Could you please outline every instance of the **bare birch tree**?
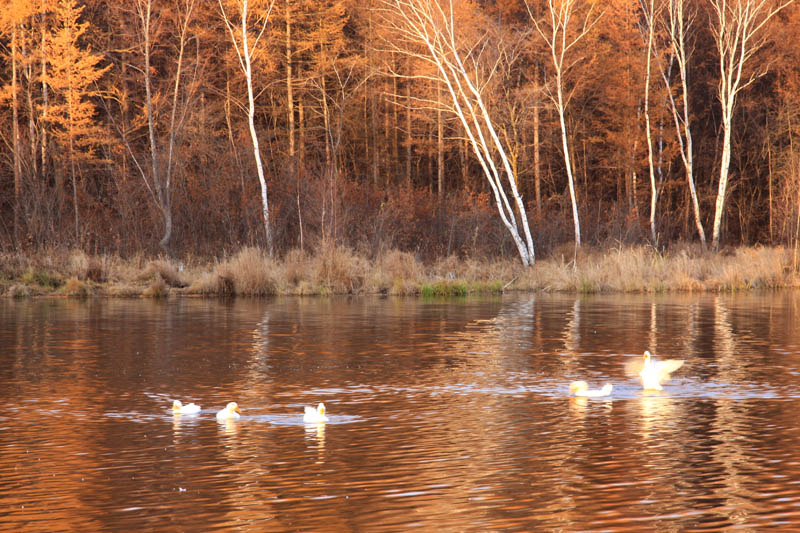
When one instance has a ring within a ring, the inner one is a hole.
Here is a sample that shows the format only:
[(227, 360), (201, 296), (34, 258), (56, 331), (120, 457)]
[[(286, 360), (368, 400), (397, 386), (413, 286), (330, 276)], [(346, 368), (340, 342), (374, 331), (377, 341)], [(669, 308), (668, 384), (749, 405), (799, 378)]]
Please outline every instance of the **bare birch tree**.
[[(454, 5), (458, 0), (382, 0), (385, 22), (402, 37), (387, 44), (395, 50), (428, 63), (434, 68), (433, 80), (442, 84), (448, 96), (448, 103), (463, 127), (482, 170), (491, 187), (499, 214), (516, 245), (523, 265), (530, 266), (535, 262), (534, 248), (524, 204), (518, 190), (506, 147), (500, 140), (482, 92), (486, 80), (479, 77), (482, 53), (489, 44), (485, 33), (463, 44), (455, 26)], [(491, 64), (489, 77), (497, 66)], [(514, 202), (513, 208), (509, 198), (509, 194)]]
[(648, 148), (648, 163), (651, 191), (650, 214), (649, 220), (651, 236), (651, 240), (654, 246), (657, 244), (657, 235), (656, 231), (655, 218), (657, 206), (658, 190), (656, 183), (653, 153), (653, 144), (650, 120), (650, 84), (652, 60), (654, 45), (655, 19), (657, 14), (654, 0), (642, 0), (641, 5), (643, 12), (647, 33), (646, 64), (644, 107), (646, 137)]
[(145, 85), (145, 108), (148, 126), (148, 136), (150, 144), (151, 166), (151, 178), (154, 183), (151, 187), (141, 166), (138, 167), (148, 189), (154, 196), (164, 219), (164, 234), (159, 244), (169, 253), (168, 243), (171, 232), (172, 222), (169, 192), (161, 178), (158, 161), (158, 146), (156, 142), (152, 90), (151, 63), (151, 55), (152, 43), (151, 39), (152, 11), (152, 0), (137, 0), (136, 11), (140, 26), (140, 44), (144, 58), (144, 67), (143, 74)]
[(690, 29), (695, 19), (697, 13), (693, 10), (686, 10), (686, 0), (668, 0), (665, 23), (670, 43), (670, 51), (672, 58), (677, 64), (681, 87), (681, 101), (680, 110), (673, 93), (670, 80), (665, 68), (661, 68), (661, 74), (667, 89), (671, 113), (675, 124), (677, 136), (687, 180), (695, 223), (702, 246), (706, 248), (706, 237), (702, 222), (694, 175), (693, 141), (691, 132), (689, 95), (688, 64), (690, 53), (686, 41)]
[(555, 105), (559, 116), (563, 153), (568, 180), (574, 225), (576, 251), (581, 245), (580, 225), (572, 166), (569, 149), (565, 115), (568, 99), (565, 95), (565, 86), (564, 79), (567, 72), (577, 61), (568, 59), (568, 55), (575, 47), (590, 31), (603, 14), (593, 16), (593, 6), (591, 6), (578, 22), (577, 32), (572, 30), (573, 19), (580, 0), (548, 0), (548, 22), (539, 22), (525, 0), (529, 15), (539, 35), (544, 39), (552, 60), (555, 78), (555, 88), (546, 84), (549, 96)]
[(165, 187), (169, 218), (165, 223), (165, 231), (161, 243), (162, 247), (167, 247), (172, 235), (171, 201), (172, 179), (176, 147), (176, 138), (179, 128), (179, 124), (183, 123), (188, 106), (183, 107), (183, 116), (179, 122), (177, 119), (178, 103), (183, 72), (184, 59), (188, 37), (188, 32), (197, 0), (177, 0), (175, 5), (177, 17), (177, 29), (179, 33), (178, 54), (170, 114), (167, 165), (165, 180)]
[(140, 47), (144, 62), (142, 73), (145, 89), (145, 98), (144, 107), (148, 130), (148, 139), (150, 151), (150, 178), (129, 144), (123, 128), (118, 127), (130, 155), (157, 207), (163, 218), (163, 233), (159, 244), (164, 251), (171, 255), (170, 243), (173, 229), (172, 204), (172, 181), (175, 164), (176, 137), (189, 107), (184, 103), (183, 112), (178, 118), (179, 97), (181, 85), (184, 75), (184, 67), (186, 47), (189, 40), (189, 28), (194, 16), (197, 0), (175, 0), (176, 28), (179, 37), (177, 61), (171, 101), (170, 117), (168, 127), (168, 139), (166, 169), (162, 169), (159, 140), (157, 134), (157, 112), (154, 108), (154, 101), (159, 100), (154, 94), (154, 81), (152, 73), (153, 37), (161, 21), (153, 17), (153, 0), (137, 0), (135, 7), (139, 28)]
[(270, 256), (273, 255), (273, 241), (269, 217), (268, 191), (261, 158), (257, 133), (255, 127), (255, 100), (252, 77), (252, 58), (259, 41), (266, 29), (275, 1), (263, 2), (254, 1), (254, 8), (256, 12), (253, 16), (256, 26), (261, 26), (251, 44), (249, 44), (249, 0), (235, 0), (236, 13), (241, 19), (239, 28), (235, 27), (227, 13), (222, 0), (218, 0), (221, 14), (227, 28), (246, 82), (248, 95), (248, 123), (262, 196), (262, 215), (266, 238), (267, 250)]
[(722, 112), (723, 139), (718, 190), (716, 199), (712, 241), (713, 249), (719, 248), (721, 222), (726, 198), (731, 154), (731, 136), (736, 95), (766, 72), (766, 67), (756, 69), (748, 73), (745, 69), (745, 64), (763, 47), (767, 40), (761, 31), (773, 16), (794, 0), (710, 0), (712, 11), (712, 30), (719, 57), (720, 79), (718, 85), (718, 95)]

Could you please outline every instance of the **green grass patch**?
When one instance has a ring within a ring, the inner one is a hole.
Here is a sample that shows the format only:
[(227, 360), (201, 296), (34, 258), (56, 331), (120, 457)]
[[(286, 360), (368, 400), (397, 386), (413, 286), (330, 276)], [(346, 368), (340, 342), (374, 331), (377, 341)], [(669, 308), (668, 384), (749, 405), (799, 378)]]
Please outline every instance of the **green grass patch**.
[(495, 294), (502, 293), (504, 286), (502, 281), (497, 280), (488, 282), (473, 282), (469, 283), (462, 281), (440, 281), (430, 284), (424, 284), (420, 285), (419, 292), (423, 297), (463, 297), (472, 294)]
[(57, 274), (53, 274), (45, 270), (36, 269), (29, 267), (23, 274), (21, 277), (22, 282), (27, 285), (36, 285), (41, 287), (55, 289), (61, 286), (62, 282), (60, 278)]
[(457, 282), (439, 281), (432, 284), (422, 284), (420, 287), (420, 292), (423, 297), (461, 296), (466, 296), (470, 290), (465, 282)]
[(591, 294), (595, 293), (600, 292), (599, 288), (593, 281), (583, 278), (578, 281), (577, 292), (583, 294)]
[(502, 281), (496, 280), (497, 281), (486, 282), (482, 282), (475, 284), (472, 292), (485, 293), (491, 294), (504, 292), (504, 285)]

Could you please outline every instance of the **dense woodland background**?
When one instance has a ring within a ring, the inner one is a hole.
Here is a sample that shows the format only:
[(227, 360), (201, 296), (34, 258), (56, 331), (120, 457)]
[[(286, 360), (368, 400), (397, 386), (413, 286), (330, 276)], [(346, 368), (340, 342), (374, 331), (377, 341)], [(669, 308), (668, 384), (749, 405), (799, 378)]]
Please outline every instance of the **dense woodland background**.
[[(76, 246), (92, 253), (163, 253), (219, 257), (245, 246), (266, 246), (261, 190), (248, 119), (248, 88), (241, 51), (242, 0), (4, 0), (0, 17), (2, 156), (0, 163), (0, 245), (4, 251)], [(456, 114), (442, 76), (432, 67), (426, 47), (401, 31), (403, 11), (432, 2), (378, 0), (249, 0), (247, 16), (253, 91), (253, 120), (269, 198), (269, 225), (276, 255), (333, 243), (370, 255), (389, 248), (410, 251), (427, 260), (448, 255), (517, 256), (515, 243), (498, 214), (492, 188)], [(565, 123), (582, 243), (649, 243), (652, 183), (658, 192), (654, 215), (656, 245), (699, 240), (679, 135), (669, 99), (688, 110), (700, 218), (710, 244), (724, 140), (720, 61), (713, 0), (573, 0), (567, 37), (582, 36), (568, 51), (563, 79)], [(565, 3), (534, 0), (460, 1), (453, 3), (454, 45), (481, 94), (521, 195), (538, 257), (574, 240), (573, 218), (555, 88), (554, 62), (545, 38), (553, 28), (549, 10)], [(732, 112), (730, 175), (722, 213), (721, 244), (797, 244), (800, 224), (800, 4), (792, 2), (769, 18), (753, 37)], [(686, 38), (686, 95), (668, 30), (668, 13), (681, 4)], [(725, 4), (777, 8), (785, 3), (734, 0)]]

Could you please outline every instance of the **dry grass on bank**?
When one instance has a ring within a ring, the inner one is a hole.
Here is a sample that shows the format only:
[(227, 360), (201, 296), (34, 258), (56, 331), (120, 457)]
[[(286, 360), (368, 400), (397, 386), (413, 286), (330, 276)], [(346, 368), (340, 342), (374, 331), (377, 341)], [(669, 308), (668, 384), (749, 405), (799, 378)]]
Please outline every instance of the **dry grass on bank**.
[(793, 251), (781, 248), (745, 247), (721, 253), (708, 252), (697, 246), (685, 245), (663, 253), (646, 246), (582, 250), (574, 260), (571, 251), (538, 260), (534, 267), (525, 269), (515, 259), (483, 259), (444, 257), (430, 265), (423, 264), (413, 254), (395, 250), (385, 251), (371, 260), (345, 247), (326, 246), (312, 254), (294, 250), (279, 259), (269, 257), (262, 249), (248, 247), (227, 258), (210, 261), (187, 257), (182, 261), (166, 258), (91, 256), (79, 250), (51, 251), (28, 255), (13, 253), (0, 255), (0, 294), (9, 297), (48, 295), (75, 297), (103, 296), (126, 297), (166, 297), (171, 295), (242, 296), (353, 294), (428, 295), (461, 295), (475, 293), (497, 293), (505, 290), (574, 292), (581, 293), (608, 292), (726, 291), (800, 286), (796, 257)]
[(648, 246), (614, 248), (604, 251), (585, 251), (580, 253), (576, 261), (566, 260), (562, 257), (546, 259), (537, 263), (536, 267), (524, 272), (513, 288), (524, 290), (563, 291), (587, 293), (602, 292), (730, 291), (763, 288), (797, 287), (800, 282), (792, 251), (781, 248), (749, 247), (718, 253), (703, 250), (698, 246), (684, 246), (667, 253), (661, 253)]

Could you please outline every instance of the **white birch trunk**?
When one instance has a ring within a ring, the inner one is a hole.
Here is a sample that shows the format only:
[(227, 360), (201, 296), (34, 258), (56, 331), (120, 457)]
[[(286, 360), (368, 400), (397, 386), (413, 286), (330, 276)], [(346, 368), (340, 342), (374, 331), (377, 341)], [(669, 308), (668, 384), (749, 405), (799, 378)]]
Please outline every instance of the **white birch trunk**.
[(650, 225), (651, 240), (655, 247), (657, 244), (657, 238), (655, 222), (657, 203), (658, 191), (656, 183), (653, 156), (653, 147), (649, 109), (649, 94), (651, 70), (651, 60), (654, 34), (655, 14), (654, 0), (649, 0), (648, 11), (646, 18), (648, 22), (648, 33), (645, 86), (644, 112), (645, 118), (646, 136), (648, 147), (648, 159), (651, 190), (650, 215), (649, 221)]
[(262, 217), (266, 240), (267, 250), (271, 257), (273, 253), (273, 241), (269, 217), (269, 209), (267, 185), (260, 154), (259, 143), (254, 121), (255, 113), (255, 100), (253, 88), (251, 59), (253, 51), (264, 31), (274, 2), (270, 3), (269, 8), (263, 19), (263, 25), (251, 48), (248, 42), (248, 0), (241, 0), (241, 48), (238, 42), (233, 27), (225, 12), (222, 0), (218, 0), (222, 15), (228, 29), (246, 81), (248, 97), (248, 124), (261, 191), (262, 209)]
[(583, 25), (574, 37), (567, 38), (567, 31), (578, 0), (563, 0), (559, 2), (548, 0), (549, 28), (544, 28), (536, 19), (529, 8), (529, 15), (538, 33), (545, 41), (554, 67), (556, 82), (556, 93), (555, 97), (550, 92), (550, 97), (556, 105), (559, 115), (565, 164), (568, 180), (574, 225), (576, 251), (581, 245), (580, 225), (571, 160), (570, 156), (566, 129), (565, 114), (566, 104), (563, 97), (563, 78), (570, 65), (565, 66), (565, 59), (568, 51), (572, 48), (587, 34), (602, 15), (599, 15), (592, 20), (590, 7), (583, 21)]
[(662, 70), (661, 74), (666, 87), (681, 153), (690, 194), (695, 225), (703, 247), (706, 248), (706, 236), (703, 226), (693, 172), (693, 144), (690, 121), (690, 110), (688, 86), (688, 55), (685, 42), (688, 29), (694, 19), (693, 15), (685, 16), (684, 8), (685, 0), (670, 0), (668, 8), (668, 23), (673, 56), (678, 63), (682, 94), (682, 105), (679, 113), (667, 74)]
[[(731, 142), (731, 123), (732, 117), (727, 112), (723, 112), (723, 139), (718, 188), (715, 204), (715, 212), (713, 224), (712, 239), (712, 248), (719, 249), (722, 217), (725, 203), (729, 174)], [(731, 112), (733, 107), (733, 102), (731, 99)]]
[(571, 161), (568, 144), (565, 120), (565, 112), (562, 93), (560, 75), (557, 78), (557, 94), (558, 101), (557, 105), (561, 131), (562, 146), (568, 181), (574, 226), (574, 236), (576, 249), (581, 247), (581, 235), (579, 215), (577, 207), (577, 202)]
[[(392, 15), (386, 17), (386, 23), (408, 40), (422, 45), (427, 52), (419, 53), (410, 48), (402, 48), (396, 43), (404, 41), (400, 39), (387, 43), (396, 50), (432, 64), (438, 73), (437, 80), (446, 87), (452, 109), (464, 128), (477, 159), (491, 188), (500, 217), (515, 242), (523, 265), (530, 266), (536, 260), (524, 204), (516, 186), (516, 180), (505, 149), (496, 132), (474, 76), (478, 65), (474, 64), (467, 68), (456, 41), (452, 5), (446, 11), (439, 3), (428, 0), (383, 0), (383, 5)], [(513, 197), (519, 216), (519, 222), (509, 200), (506, 187)], [(505, 181), (498, 168), (497, 158), (503, 169)], [(518, 223), (522, 223), (524, 238), (520, 234)]]
[(715, 250), (719, 248), (722, 218), (726, 199), (731, 153), (731, 136), (736, 98), (739, 92), (767, 71), (758, 69), (743, 77), (745, 65), (766, 42), (764, 37), (759, 36), (760, 32), (773, 16), (790, 4), (793, 0), (782, 0), (776, 4), (765, 0), (711, 0), (712, 14), (712, 31), (719, 54), (720, 78), (718, 88), (718, 95), (722, 109), (723, 131), (723, 141), (712, 237), (712, 245)]

